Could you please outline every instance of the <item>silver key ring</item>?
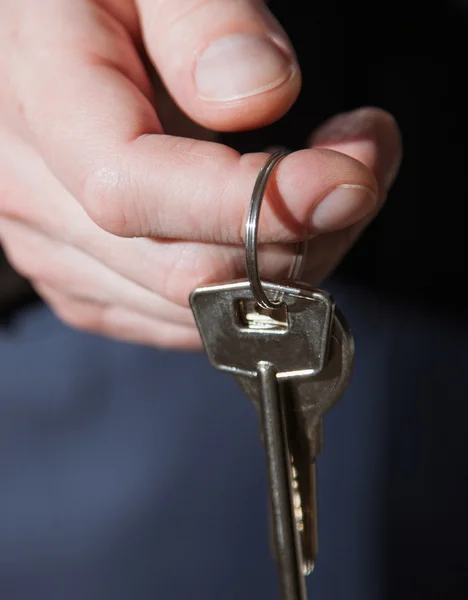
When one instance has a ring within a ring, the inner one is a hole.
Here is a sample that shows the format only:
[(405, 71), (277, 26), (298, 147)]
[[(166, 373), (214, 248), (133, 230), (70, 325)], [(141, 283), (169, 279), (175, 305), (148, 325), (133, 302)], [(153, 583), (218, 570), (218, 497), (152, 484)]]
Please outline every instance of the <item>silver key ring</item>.
[[(269, 299), (264, 290), (259, 276), (258, 269), (257, 243), (260, 211), (262, 202), (270, 175), (277, 165), (290, 152), (282, 151), (278, 151), (270, 156), (265, 163), (258, 174), (252, 194), (246, 222), (245, 231), (246, 264), (248, 277), (252, 292), (258, 305), (262, 308), (272, 310), (278, 307), (282, 301)], [(307, 248), (307, 238), (305, 238), (297, 244), (297, 253), (289, 274), (290, 279), (299, 279), (303, 271)]]

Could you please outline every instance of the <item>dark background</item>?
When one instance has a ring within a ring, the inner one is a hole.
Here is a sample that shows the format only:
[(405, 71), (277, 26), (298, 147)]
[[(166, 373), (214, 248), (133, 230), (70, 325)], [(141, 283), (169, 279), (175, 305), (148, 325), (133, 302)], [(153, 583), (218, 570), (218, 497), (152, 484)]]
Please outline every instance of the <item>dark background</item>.
[[(411, 405), (389, 392), (386, 482), (386, 573), (388, 600), (417, 599), (468, 599), (468, 399), (466, 390), (447, 374), (438, 373), (438, 365), (453, 360), (453, 364), (468, 357), (466, 346), (453, 341), (453, 359), (439, 351), (436, 331), (441, 324), (449, 322), (455, 331), (466, 332), (466, 309), (465, 242), (467, 193), (468, 9), (466, 2), (338, 2), (334, 0), (313, 3), (281, 1), (274, 3), (276, 13), (291, 36), (304, 71), (304, 88), (294, 109), (277, 124), (265, 130), (242, 135), (226, 136), (226, 140), (244, 150), (280, 144), (292, 149), (303, 147), (311, 131), (327, 116), (368, 104), (389, 110), (400, 124), (404, 145), (404, 158), (398, 179), (383, 210), (338, 270), (336, 278), (349, 284), (370, 288), (403, 314), (418, 314), (427, 320), (427, 336), (420, 340), (423, 347), (433, 346), (431, 361), (408, 360), (406, 373), (398, 372), (397, 378), (407, 377), (407, 388), (415, 390)], [(412, 339), (411, 319), (407, 321), (407, 338)], [(422, 396), (420, 381), (426, 384)]]

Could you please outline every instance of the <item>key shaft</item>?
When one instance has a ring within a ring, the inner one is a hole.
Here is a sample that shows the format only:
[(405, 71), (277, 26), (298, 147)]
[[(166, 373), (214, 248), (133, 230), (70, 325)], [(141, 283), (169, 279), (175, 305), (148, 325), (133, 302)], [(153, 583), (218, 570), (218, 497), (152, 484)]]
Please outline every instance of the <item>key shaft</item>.
[(267, 461), (267, 467), (271, 497), (273, 523), (281, 591), (284, 600), (306, 600), (306, 591), (303, 574), (302, 563), (302, 551), (295, 516), (294, 480), (288, 441), (287, 421), (280, 386), (277, 379), (277, 370), (273, 364), (266, 362), (258, 362), (258, 374), (260, 386), (260, 409), (263, 426), (264, 442)]

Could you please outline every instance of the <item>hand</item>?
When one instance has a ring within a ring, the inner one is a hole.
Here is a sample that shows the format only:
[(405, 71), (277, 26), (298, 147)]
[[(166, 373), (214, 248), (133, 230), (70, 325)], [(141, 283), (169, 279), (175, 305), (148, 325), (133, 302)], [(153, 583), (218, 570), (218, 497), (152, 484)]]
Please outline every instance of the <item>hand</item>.
[[(210, 140), (206, 130), (232, 130), (262, 126), (282, 116), (294, 101), (300, 88), (300, 71), (286, 35), (260, 0), (41, 0), (2, 0), (0, 8), (0, 239), (14, 267), (29, 279), (59, 317), (72, 326), (121, 339), (169, 347), (196, 348), (201, 344), (188, 305), (188, 295), (195, 286), (244, 276), (243, 226), (251, 192), (266, 153), (243, 155)], [(366, 109), (334, 118), (312, 138), (312, 148), (296, 152), (282, 160), (273, 177), (272, 194), (265, 199), (260, 230), (262, 277), (276, 279), (288, 272), (295, 243), (306, 228), (312, 238), (307, 277), (315, 283), (331, 271), (381, 205), (400, 162), (400, 136), (392, 117), (378, 109)], [(178, 131), (170, 110), (169, 121), (145, 67), (147, 53), (178, 107), (194, 122), (204, 127), (190, 130), (189, 139), (167, 134)]]

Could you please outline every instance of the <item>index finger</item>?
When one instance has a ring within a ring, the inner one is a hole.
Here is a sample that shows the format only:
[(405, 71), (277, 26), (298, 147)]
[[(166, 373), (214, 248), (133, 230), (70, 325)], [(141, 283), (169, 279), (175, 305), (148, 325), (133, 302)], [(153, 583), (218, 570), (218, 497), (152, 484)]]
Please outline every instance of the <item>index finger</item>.
[[(47, 40), (33, 40), (54, 47), (61, 43), (65, 45), (63, 53), (27, 51), (28, 64), (22, 64), (21, 102), (27, 107), (24, 118), (33, 142), (52, 171), (78, 199), (91, 217), (103, 228), (117, 235), (184, 239), (237, 244), (242, 242), (245, 216), (257, 173), (266, 158), (266, 154), (240, 155), (226, 146), (164, 135), (155, 111), (144, 90), (143, 76), (130, 40), (110, 30), (108, 40), (104, 44), (102, 29), (89, 19), (75, 19), (72, 28), (68, 23), (56, 32), (49, 31)], [(376, 202), (377, 183), (371, 171), (363, 164), (346, 155), (326, 149), (312, 149), (294, 153), (283, 160), (276, 171), (265, 202), (259, 242), (294, 241), (303, 235), (304, 225), (312, 233), (337, 229), (355, 222), (373, 210)], [(129, 78), (133, 68), (140, 73), (139, 78)], [(83, 36), (86, 36), (86, 52), (83, 52)], [(66, 45), (62, 33), (70, 34)], [(325, 202), (331, 210), (324, 210)]]

